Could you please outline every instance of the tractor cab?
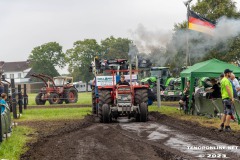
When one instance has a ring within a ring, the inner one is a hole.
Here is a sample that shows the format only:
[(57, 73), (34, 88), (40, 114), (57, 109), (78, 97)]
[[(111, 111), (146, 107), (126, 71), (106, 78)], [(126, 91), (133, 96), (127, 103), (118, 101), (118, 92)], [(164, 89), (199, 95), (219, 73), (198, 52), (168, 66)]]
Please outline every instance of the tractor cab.
[(59, 77), (54, 77), (53, 80), (56, 86), (61, 87), (66, 85), (71, 86), (73, 86), (73, 77), (57, 76)]
[(171, 75), (170, 70), (169, 72), (169, 67), (151, 67), (150, 74), (151, 74), (150, 77), (147, 77), (141, 80), (142, 83), (145, 84), (149, 84), (151, 89), (155, 87), (156, 89), (156, 86), (157, 78), (160, 77), (160, 84), (161, 90), (164, 90), (166, 87), (168, 82)]
[(98, 60), (95, 60), (95, 63), (97, 74), (101, 74), (105, 76), (110, 75), (112, 75), (112, 72), (109, 71), (114, 71), (116, 75), (125, 74), (127, 74), (119, 71), (123, 70), (127, 70), (128, 68), (127, 60), (125, 59), (116, 59), (114, 60), (103, 60), (99, 62)]
[(169, 69), (169, 67), (152, 67), (150, 71), (151, 75), (151, 76), (156, 77), (160, 77), (164, 79), (166, 79), (170, 77), (171, 75)]

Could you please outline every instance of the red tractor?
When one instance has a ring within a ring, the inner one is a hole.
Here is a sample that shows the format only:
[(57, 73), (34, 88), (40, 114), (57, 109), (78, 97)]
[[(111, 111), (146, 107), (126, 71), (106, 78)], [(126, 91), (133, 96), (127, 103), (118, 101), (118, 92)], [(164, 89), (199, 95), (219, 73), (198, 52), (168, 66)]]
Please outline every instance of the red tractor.
[(73, 85), (73, 78), (71, 77), (62, 76), (56, 77), (53, 78), (47, 75), (41, 74), (33, 74), (30, 76), (41, 79), (43, 81), (45, 85), (36, 96), (35, 101), (37, 105), (44, 105), (46, 102), (48, 100), (50, 104), (61, 104), (65, 101), (66, 104), (71, 103), (76, 103), (78, 100), (78, 94), (77, 90)]
[[(129, 117), (127, 118), (135, 117), (136, 121), (146, 122), (148, 115), (148, 97), (149, 85), (143, 85), (137, 82), (137, 75), (130, 72), (138, 72), (133, 70), (128, 70), (128, 64), (126, 59), (107, 60), (99, 61), (98, 59), (94, 59), (94, 62), (91, 68), (94, 73), (95, 77), (92, 86), (92, 107), (93, 113), (98, 114), (101, 123), (108, 123), (112, 121), (112, 119), (116, 119), (119, 117)], [(117, 81), (120, 79), (120, 75), (125, 75), (126, 79), (130, 81), (130, 86), (124, 85), (116, 85)]]

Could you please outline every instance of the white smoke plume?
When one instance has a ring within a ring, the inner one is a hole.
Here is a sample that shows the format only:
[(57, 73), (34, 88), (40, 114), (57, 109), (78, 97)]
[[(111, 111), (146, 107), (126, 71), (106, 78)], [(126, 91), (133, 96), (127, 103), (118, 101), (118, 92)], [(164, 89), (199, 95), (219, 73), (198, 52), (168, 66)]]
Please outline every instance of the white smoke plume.
[(237, 36), (240, 35), (240, 19), (230, 19), (225, 17), (221, 17), (217, 22), (216, 28), (214, 30), (212, 35), (205, 34), (200, 32), (183, 30), (175, 32), (171, 31), (162, 31), (164, 30), (151, 31), (146, 28), (141, 24), (137, 27), (137, 29), (131, 32), (133, 41), (136, 45), (140, 53), (145, 53), (144, 57), (152, 60), (156, 64), (161, 66), (166, 65), (167, 60), (171, 59), (173, 60), (177, 53), (180, 51), (184, 54), (186, 54), (186, 50), (187, 38), (189, 43), (189, 53), (191, 58), (199, 59), (206, 55), (209, 51), (217, 45), (221, 45), (219, 52), (229, 52), (229, 46), (227, 43), (228, 40)]
[(152, 31), (149, 30), (141, 24), (139, 24), (136, 30), (132, 31), (130, 31), (132, 37), (134, 42), (138, 48), (140, 52), (144, 52), (146, 53), (151, 52), (152, 49), (158, 48), (165, 47), (167, 43), (171, 40), (172, 32), (173, 31), (164, 31), (160, 30)]
[(137, 48), (136, 45), (135, 45), (132, 43), (130, 43), (129, 46), (129, 51), (128, 56), (132, 57), (131, 58), (132, 63), (133, 62), (135, 58), (139, 53)]
[(157, 66), (162, 66), (165, 64), (165, 60), (166, 44), (170, 42), (172, 35), (173, 32), (171, 31), (165, 31), (159, 30), (153, 31), (149, 30), (141, 24), (139, 24), (136, 30), (132, 31), (131, 32), (130, 30), (133, 41), (133, 43), (137, 46), (139, 53), (139, 54), (142, 58), (149, 59), (150, 59), (153, 64)]
[(240, 34), (240, 20), (238, 19), (230, 19), (226, 17), (223, 17), (219, 19), (215, 30), (214, 33), (213, 39), (216, 41), (220, 41), (220, 42), (222, 41), (223, 42), (230, 38), (237, 36)]

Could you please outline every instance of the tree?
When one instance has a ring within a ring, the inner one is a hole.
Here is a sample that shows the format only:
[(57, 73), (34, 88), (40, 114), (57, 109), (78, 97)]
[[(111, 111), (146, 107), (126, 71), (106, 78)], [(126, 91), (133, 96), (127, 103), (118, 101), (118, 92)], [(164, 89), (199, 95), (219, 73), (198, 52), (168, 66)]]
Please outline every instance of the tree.
[(222, 17), (223, 16), (225, 16), (229, 18), (238, 18), (240, 17), (240, 13), (237, 11), (236, 2), (235, 2), (232, 0), (198, 0), (196, 4), (192, 6), (192, 10), (209, 19), (213, 21), (215, 21)]
[(73, 46), (73, 48), (66, 51), (67, 60), (69, 64), (69, 71), (70, 73), (73, 77), (76, 82), (77, 79), (77, 81), (81, 80), (85, 82), (88, 82), (93, 79), (93, 74), (89, 72), (89, 68), (95, 56), (99, 55), (101, 52), (101, 48), (100, 46), (95, 39), (86, 39), (82, 41), (76, 41)]
[[(172, 40), (169, 44), (167, 48), (167, 54), (172, 56), (170, 62), (170, 66), (176, 66), (180, 68), (178, 61), (186, 62), (186, 47), (187, 43), (186, 39), (188, 34), (188, 47), (190, 55), (191, 60), (191, 64), (193, 64), (200, 61), (205, 60), (212, 58), (217, 58), (221, 60), (228, 61), (232, 61), (230, 57), (236, 57), (237, 52), (233, 52), (239, 50), (240, 50), (240, 46), (236, 44), (240, 44), (240, 38), (236, 37), (233, 37), (229, 39), (224, 39), (224, 41), (220, 41), (213, 37), (195, 31), (187, 30), (187, 20), (182, 22), (174, 25), (174, 32)], [(213, 21), (217, 21), (224, 16), (230, 18), (240, 18), (240, 13), (237, 11), (236, 4), (233, 0), (223, 0), (219, 1), (213, 0), (198, 0), (197, 3), (191, 6), (191, 10)]]
[(54, 76), (58, 76), (59, 74), (57, 70), (54, 68), (57, 66), (61, 68), (63, 68), (65, 65), (65, 56), (62, 50), (62, 46), (61, 46), (56, 42), (49, 42), (39, 46), (38, 46), (34, 48), (29, 56), (30, 64), (34, 72), (39, 73), (46, 74), (53, 77)]
[(123, 59), (128, 59), (129, 45), (131, 42), (132, 41), (126, 38), (115, 38), (112, 36), (108, 38), (105, 38), (107, 39), (101, 41), (101, 46), (102, 50), (104, 53), (104, 57), (110, 59), (122, 58)]
[[(224, 16), (225, 16), (228, 18), (238, 18), (240, 17), (240, 13), (237, 11), (236, 2), (235, 2), (232, 0), (198, 0), (197, 3), (191, 6), (191, 10), (192, 10), (197, 13), (204, 17), (209, 19), (213, 21), (217, 21), (220, 18)], [(187, 27), (187, 21), (183, 21), (182, 23), (174, 24), (174, 29), (175, 31), (179, 29), (186, 29)]]

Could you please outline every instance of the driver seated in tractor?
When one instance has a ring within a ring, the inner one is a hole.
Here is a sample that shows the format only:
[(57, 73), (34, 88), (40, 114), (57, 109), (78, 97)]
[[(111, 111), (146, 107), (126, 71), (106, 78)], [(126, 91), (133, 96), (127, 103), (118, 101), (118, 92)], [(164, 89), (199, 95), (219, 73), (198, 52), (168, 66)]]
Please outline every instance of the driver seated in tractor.
[(122, 85), (126, 85), (130, 86), (129, 81), (128, 83), (125, 79), (125, 76), (123, 75), (121, 75), (121, 77), (119, 81), (117, 82), (117, 86)]

